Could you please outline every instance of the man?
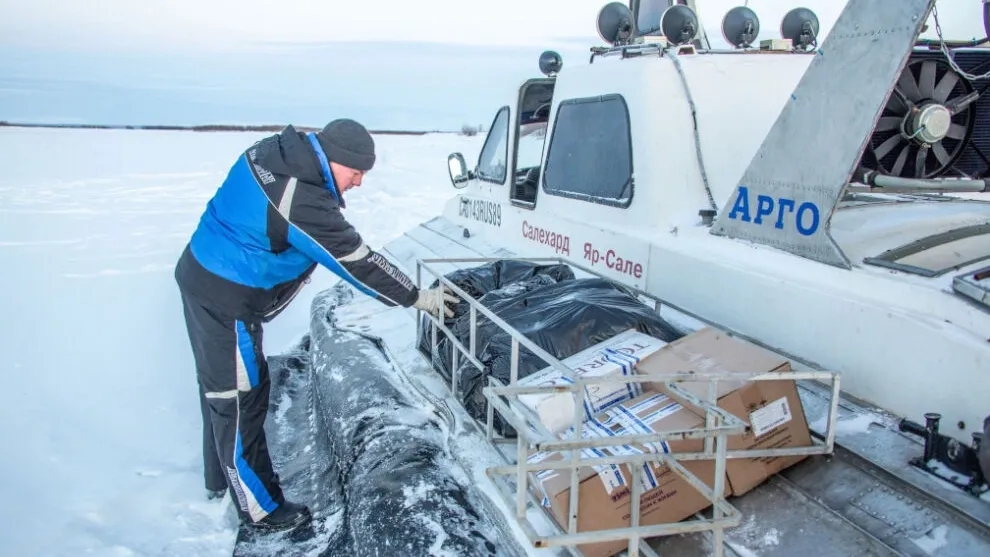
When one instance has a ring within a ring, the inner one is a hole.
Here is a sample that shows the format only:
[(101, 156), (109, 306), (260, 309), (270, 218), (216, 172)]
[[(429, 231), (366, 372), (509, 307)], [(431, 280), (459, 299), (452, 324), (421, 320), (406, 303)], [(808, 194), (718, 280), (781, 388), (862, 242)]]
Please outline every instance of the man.
[(307, 506), (285, 500), (269, 455), (264, 429), (270, 390), (267, 364), (262, 349), (262, 326), (283, 311), (307, 281), (317, 265), (322, 265), (366, 294), (390, 306), (414, 307), (438, 315), (441, 308), (451, 315), (444, 301), (457, 302), (456, 298), (439, 288), (419, 291), (409, 278), (363, 242), (361, 236), (342, 216), (345, 192), (360, 185), (365, 174), (375, 163), (375, 143), (365, 127), (350, 119), (333, 120), (318, 133), (302, 134), (289, 125), (280, 133), (261, 140), (242, 153), (209, 203), (175, 268), (196, 367), (204, 429), (204, 475), (209, 497), (216, 498), (229, 491), (243, 523), (263, 529), (280, 530), (298, 528), (311, 519)]

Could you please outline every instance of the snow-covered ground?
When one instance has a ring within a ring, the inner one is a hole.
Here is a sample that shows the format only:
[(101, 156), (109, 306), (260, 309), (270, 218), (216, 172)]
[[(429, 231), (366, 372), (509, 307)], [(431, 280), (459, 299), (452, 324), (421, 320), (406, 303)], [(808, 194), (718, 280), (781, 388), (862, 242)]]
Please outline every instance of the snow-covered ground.
[[(201, 471), (201, 428), (193, 366), (172, 271), (174, 263), (195, 226), (202, 209), (241, 150), (265, 134), (0, 128), (0, 284), (5, 312), (0, 339), (3, 400), (0, 404), (0, 489), (7, 503), (0, 508), (0, 555), (105, 555), (110, 556), (229, 555), (235, 533), (223, 519), (221, 503), (204, 500)], [(484, 137), (432, 136), (376, 136), (380, 160), (361, 188), (348, 193), (346, 216), (374, 247), (437, 213), (452, 191), (446, 172), (446, 154), (460, 150), (472, 161)], [(269, 353), (282, 351), (308, 329), (310, 298), (337, 280), (322, 268), (290, 308), (267, 327), (263, 345)]]

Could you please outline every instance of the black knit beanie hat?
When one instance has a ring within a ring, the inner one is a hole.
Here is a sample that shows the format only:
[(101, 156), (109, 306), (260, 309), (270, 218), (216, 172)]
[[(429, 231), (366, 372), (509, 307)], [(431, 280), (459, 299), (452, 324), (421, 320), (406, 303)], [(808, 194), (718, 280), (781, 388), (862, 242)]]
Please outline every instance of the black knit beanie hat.
[(365, 171), (372, 169), (376, 159), (374, 140), (365, 127), (356, 121), (349, 119), (337, 119), (329, 123), (316, 135), (329, 161), (333, 161), (353, 169)]

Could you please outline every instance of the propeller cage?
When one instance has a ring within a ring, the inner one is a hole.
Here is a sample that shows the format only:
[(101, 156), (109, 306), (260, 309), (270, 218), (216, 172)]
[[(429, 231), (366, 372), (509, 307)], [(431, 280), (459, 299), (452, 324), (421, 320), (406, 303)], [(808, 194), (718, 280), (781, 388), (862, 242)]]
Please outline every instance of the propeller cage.
[(864, 154), (864, 166), (894, 177), (922, 179), (948, 175), (966, 149), (976, 124), (974, 101), (978, 98), (971, 83), (955, 72), (947, 62), (940, 58), (912, 58), (905, 67), (875, 127)]

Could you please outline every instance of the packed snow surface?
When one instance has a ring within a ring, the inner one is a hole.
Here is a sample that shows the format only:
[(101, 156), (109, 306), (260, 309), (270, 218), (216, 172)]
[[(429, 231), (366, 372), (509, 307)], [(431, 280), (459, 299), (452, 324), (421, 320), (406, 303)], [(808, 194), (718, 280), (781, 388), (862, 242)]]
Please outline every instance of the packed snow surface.
[[(241, 151), (266, 133), (232, 133), (0, 128), (0, 291), (4, 292), (6, 316), (0, 338), (5, 399), (0, 406), (0, 487), (7, 502), (0, 510), (0, 555), (104, 555), (109, 556), (230, 555), (235, 533), (220, 502), (205, 500), (201, 470), (201, 426), (192, 361), (172, 269), (203, 208)], [(361, 187), (348, 193), (345, 215), (374, 248), (436, 214), (453, 192), (447, 176), (446, 155), (461, 150), (469, 161), (475, 158), (483, 138), (440, 134), (420, 136), (375, 136), (380, 159)], [(322, 268), (289, 309), (265, 328), (264, 347), (269, 354), (283, 351), (308, 330), (311, 298), (337, 280)], [(410, 485), (410, 502), (426, 494)]]

